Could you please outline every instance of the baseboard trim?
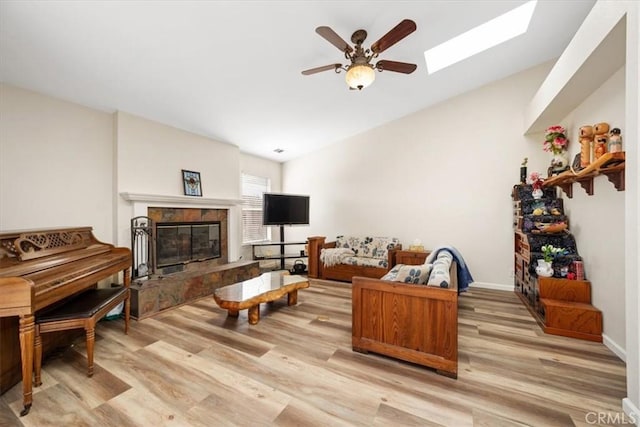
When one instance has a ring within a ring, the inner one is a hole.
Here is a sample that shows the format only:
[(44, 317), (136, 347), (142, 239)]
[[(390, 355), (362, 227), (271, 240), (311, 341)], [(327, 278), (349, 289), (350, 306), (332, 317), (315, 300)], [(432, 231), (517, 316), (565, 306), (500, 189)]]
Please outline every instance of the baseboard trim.
[(488, 289), (496, 290), (507, 291), (513, 292), (515, 288), (514, 289), (514, 285), (508, 285), (492, 283), (484, 282), (472, 282), (469, 287)]
[(640, 408), (634, 405), (634, 403), (628, 398), (624, 398), (622, 401), (622, 407), (625, 414), (629, 417), (629, 421), (633, 423), (637, 426), (640, 425)]
[(624, 362), (626, 363), (626, 351), (610, 338), (607, 335), (603, 334), (603, 344), (608, 348), (615, 354)]

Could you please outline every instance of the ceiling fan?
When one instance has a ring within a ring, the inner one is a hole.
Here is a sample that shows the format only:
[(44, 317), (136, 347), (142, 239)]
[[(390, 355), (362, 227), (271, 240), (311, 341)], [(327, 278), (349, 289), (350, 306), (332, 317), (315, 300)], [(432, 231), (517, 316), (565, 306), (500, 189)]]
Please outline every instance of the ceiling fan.
[(346, 70), (346, 81), (350, 89), (356, 89), (361, 90), (371, 84), (375, 79), (375, 70), (382, 71), (390, 71), (407, 74), (412, 73), (417, 68), (416, 64), (386, 60), (377, 61), (374, 66), (371, 61), (379, 56), (378, 55), (398, 42), (416, 30), (416, 25), (414, 21), (405, 19), (365, 50), (362, 45), (367, 36), (367, 32), (362, 29), (355, 31), (350, 38), (355, 47), (351, 46), (329, 27), (323, 26), (316, 28), (316, 32), (344, 53), (345, 58), (351, 62), (345, 65), (337, 63), (314, 68), (302, 71), (302, 75), (309, 75), (333, 69), (337, 73)]

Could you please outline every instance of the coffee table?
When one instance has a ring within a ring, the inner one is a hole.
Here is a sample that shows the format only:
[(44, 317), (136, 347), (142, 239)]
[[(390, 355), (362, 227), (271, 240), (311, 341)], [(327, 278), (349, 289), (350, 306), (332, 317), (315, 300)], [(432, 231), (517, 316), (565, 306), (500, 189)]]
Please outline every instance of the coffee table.
[(297, 304), (297, 293), (298, 289), (309, 288), (309, 283), (306, 277), (289, 275), (289, 272), (282, 272), (278, 271), (265, 273), (258, 277), (216, 289), (213, 296), (218, 306), (228, 311), (228, 316), (234, 317), (238, 317), (240, 309), (248, 309), (248, 314), (249, 324), (254, 325), (258, 323), (260, 319), (260, 303), (270, 302), (274, 301), (287, 294), (289, 306)]

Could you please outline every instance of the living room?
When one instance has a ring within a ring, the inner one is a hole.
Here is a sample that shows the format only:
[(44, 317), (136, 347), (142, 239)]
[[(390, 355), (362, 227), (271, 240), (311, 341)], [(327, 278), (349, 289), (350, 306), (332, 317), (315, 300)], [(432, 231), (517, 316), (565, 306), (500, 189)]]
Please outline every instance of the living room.
[[(311, 226), (286, 228), (286, 240), (302, 240), (317, 234), (332, 238), (340, 234), (395, 235), (406, 247), (418, 238), (427, 249), (446, 244), (460, 249), (477, 281), (474, 286), (507, 291), (513, 290), (513, 244), (511, 187), (519, 182), (519, 167), (526, 156), (529, 170), (545, 173), (550, 157), (542, 150), (543, 130), (526, 132), (536, 97), (549, 74), (559, 72), (554, 59), (472, 90), (283, 163), (247, 153), (230, 144), (123, 111), (108, 112), (3, 82), (0, 86), (0, 126), (1, 172), (0, 226), (2, 230), (90, 225), (99, 239), (120, 246), (130, 246), (130, 219), (158, 202), (148, 200), (158, 194), (170, 206), (193, 206), (196, 202), (185, 201), (180, 173), (183, 168), (201, 172), (204, 203), (229, 209), (229, 260), (250, 257), (250, 248), (242, 245), (239, 206), (242, 173), (270, 178), (271, 191), (311, 195)], [(578, 153), (579, 127), (604, 121), (622, 129), (628, 165), (625, 191), (618, 191), (603, 176), (595, 180), (593, 197), (576, 185), (572, 199), (565, 198), (565, 204), (585, 267), (586, 276), (592, 281), (593, 303), (604, 312), (604, 345), (627, 364), (628, 407), (638, 409), (638, 328), (637, 253), (638, 228), (637, 213), (637, 157), (637, 82), (638, 10), (634, 2), (626, 2), (626, 31), (637, 30), (626, 36), (626, 60), (569, 109), (544, 125), (562, 124), (569, 130), (570, 154)], [(617, 14), (617, 6), (596, 2), (599, 13)], [(568, 66), (579, 71), (582, 64)]]

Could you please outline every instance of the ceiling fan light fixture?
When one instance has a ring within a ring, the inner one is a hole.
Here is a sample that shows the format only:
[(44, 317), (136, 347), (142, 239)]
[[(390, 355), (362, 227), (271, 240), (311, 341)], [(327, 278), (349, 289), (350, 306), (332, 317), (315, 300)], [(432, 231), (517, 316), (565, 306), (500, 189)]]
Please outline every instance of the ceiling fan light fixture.
[(355, 64), (350, 66), (346, 74), (345, 78), (346, 82), (350, 88), (361, 90), (367, 87), (372, 84), (375, 79), (375, 71), (370, 64)]

